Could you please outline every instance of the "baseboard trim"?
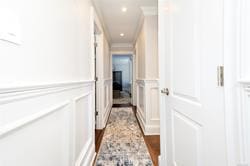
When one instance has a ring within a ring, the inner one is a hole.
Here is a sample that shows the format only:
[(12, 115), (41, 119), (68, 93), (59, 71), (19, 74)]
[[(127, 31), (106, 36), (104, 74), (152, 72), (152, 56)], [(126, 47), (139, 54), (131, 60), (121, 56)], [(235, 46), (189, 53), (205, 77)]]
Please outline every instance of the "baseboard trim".
[(106, 108), (105, 107), (105, 112), (107, 112), (103, 115), (105, 116), (104, 119), (104, 123), (102, 127), (104, 127), (101, 129), (105, 128), (106, 125), (108, 121), (110, 113), (111, 113), (112, 108), (112, 104), (110, 102)]
[(91, 139), (90, 143), (87, 144), (90, 144), (86, 146), (88, 147), (83, 147), (83, 149), (75, 163), (75, 166), (89, 166), (93, 164), (93, 159), (94, 159), (96, 154), (95, 151), (95, 146), (92, 140)]
[(137, 111), (136, 115), (140, 125), (145, 136), (146, 135), (160, 135), (160, 126), (158, 125), (145, 125), (145, 123), (142, 117), (138, 111)]
[(160, 135), (160, 126), (156, 125), (146, 125), (145, 128), (145, 135)]

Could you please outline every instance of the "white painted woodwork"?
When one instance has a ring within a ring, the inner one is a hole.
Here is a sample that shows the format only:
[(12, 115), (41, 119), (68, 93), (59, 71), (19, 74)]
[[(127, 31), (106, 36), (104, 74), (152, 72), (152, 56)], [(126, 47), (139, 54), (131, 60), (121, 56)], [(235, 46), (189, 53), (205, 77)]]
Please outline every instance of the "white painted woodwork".
[(7, 166), (35, 166), (53, 166), (57, 165), (64, 166), (74, 165), (79, 166), (90, 166), (95, 156), (94, 133), (94, 93), (93, 89), (94, 83), (93, 81), (81, 82), (46, 85), (4, 89), (0, 89), (0, 157), (0, 165)]
[(225, 29), (224, 36), (224, 48), (225, 76), (225, 104), (226, 114), (228, 154), (228, 166), (245, 166), (250, 165), (250, 136), (249, 132), (250, 130), (249, 126), (250, 126), (249, 122), (250, 118), (249, 113), (249, 105), (250, 101), (249, 96), (250, 79), (249, 60), (249, 55), (250, 51), (248, 45), (250, 38), (250, 30), (249, 32), (250, 20), (249, 22), (250, 14), (249, 10), (250, 8), (250, 4), (247, 0), (242, 0), (236, 1), (230, 0), (224, 2), (225, 9), (224, 10), (224, 24), (225, 22), (224, 29)]
[(143, 131), (145, 135), (160, 135), (160, 130), (159, 99), (159, 86), (158, 79), (159, 75), (158, 62), (158, 22), (157, 9), (153, 7), (142, 7), (143, 16), (143, 20), (139, 34), (136, 43), (135, 49), (136, 54), (137, 92), (137, 116), (142, 127)]
[(134, 45), (130, 43), (115, 43), (111, 45), (111, 51), (116, 52), (122, 51), (125, 52), (131, 52), (129, 51), (133, 52), (134, 48)]
[(140, 80), (137, 80), (137, 113), (136, 115), (138, 119), (143, 131), (145, 135), (159, 135), (160, 133), (160, 125), (159, 106), (159, 89), (158, 80), (149, 80), (144, 79)]
[[(136, 51), (137, 65), (137, 78), (150, 79), (158, 79), (159, 75), (158, 54), (158, 16), (153, 13), (153, 15), (150, 15), (151, 11), (151, 7), (149, 13), (147, 11), (145, 7), (143, 11), (144, 13), (144, 17), (143, 21), (138, 38), (137, 39), (135, 47)], [(157, 11), (157, 9), (154, 10)]]
[[(26, 0), (21, 1), (17, 0), (0, 1), (0, 11), (7, 10), (18, 17), (19, 27), (16, 29), (7, 28), (8, 31), (16, 34), (20, 29), (20, 36), (21, 42), (17, 45), (1, 40), (0, 41), (0, 111), (0, 166), (7, 166), (87, 166), (91, 165), (95, 155), (94, 134), (94, 82), (85, 80), (93, 80), (93, 42), (91, 37), (93, 36), (92, 4), (91, 0), (79, 0), (75, 1), (65, 0), (38, 0), (34, 1)], [(10, 17), (6, 15), (1, 15), (6, 20), (17, 22)], [(1, 21), (0, 29), (7, 25)]]
[[(249, 64), (250, 60), (249, 55), (250, 51), (249, 47), (250, 37), (250, 29), (249, 31), (250, 23), (250, 3), (246, 0), (240, 0), (238, 1), (231, 1), (225, 2), (227, 6), (226, 7), (225, 17), (226, 19), (225, 23), (226, 23), (225, 29), (227, 33), (224, 35), (229, 37), (225, 39), (225, 50), (228, 56), (230, 57), (226, 57), (227, 67), (230, 69), (227, 74), (226, 77), (228, 83), (226, 91), (226, 104), (229, 105), (226, 109), (228, 113), (228, 123), (232, 123), (228, 127), (228, 138), (232, 138), (227, 140), (230, 144), (229, 150), (230, 164), (232, 163), (239, 166), (242, 165), (250, 165), (250, 116), (249, 112), (250, 106), (250, 69)], [(229, 72), (231, 73), (229, 76)]]
[(132, 55), (132, 66), (133, 74), (132, 78), (133, 76), (132, 85), (133, 88), (132, 93), (132, 103), (135, 107), (137, 104), (137, 81), (136, 83), (137, 79), (136, 81), (137, 75), (137, 69), (138, 71), (137, 66), (137, 60), (136, 55), (134, 52)]
[(224, 97), (223, 88), (217, 86), (217, 66), (223, 64), (223, 1), (219, 0), (207, 0), (203, 1), (193, 0), (189, 1), (181, 0), (159, 0), (159, 39), (160, 86), (161, 89), (168, 88), (170, 92), (169, 96), (161, 93), (161, 104), (160, 108), (161, 120), (161, 165), (178, 166), (210, 166), (214, 165), (227, 166), (226, 132), (225, 127)]
[(96, 82), (96, 112), (97, 110), (98, 114), (96, 117), (96, 129), (103, 129), (106, 125), (110, 111), (111, 111), (112, 103), (112, 81), (111, 77), (112, 63), (109, 44), (107, 40), (106, 34), (103, 29), (101, 22), (95, 11), (94, 14), (94, 23), (95, 27), (99, 32), (95, 34), (96, 41), (97, 45), (96, 52), (96, 75), (98, 79)]

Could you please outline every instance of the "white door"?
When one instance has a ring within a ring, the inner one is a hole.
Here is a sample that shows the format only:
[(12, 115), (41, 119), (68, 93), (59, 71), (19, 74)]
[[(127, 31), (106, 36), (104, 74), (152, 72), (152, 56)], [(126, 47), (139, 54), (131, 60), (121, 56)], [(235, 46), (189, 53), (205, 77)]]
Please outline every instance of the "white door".
[(223, 59), (223, 0), (159, 0), (159, 29), (160, 75), (160, 85), (161, 89), (168, 88), (169, 94), (167, 95), (165, 90), (161, 95), (161, 166), (226, 166), (226, 146), (224, 114), (224, 102), (223, 87), (218, 86), (217, 81), (217, 66), (222, 65)]

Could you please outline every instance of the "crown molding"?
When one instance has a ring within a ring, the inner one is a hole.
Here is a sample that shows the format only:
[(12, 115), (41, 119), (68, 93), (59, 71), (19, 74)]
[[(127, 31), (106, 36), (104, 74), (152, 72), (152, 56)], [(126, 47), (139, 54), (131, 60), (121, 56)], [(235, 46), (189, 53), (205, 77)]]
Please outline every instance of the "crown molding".
[(137, 40), (142, 28), (144, 20), (144, 15), (142, 14), (141, 13), (138, 23), (134, 36), (133, 44), (135, 45)]
[(142, 6), (140, 7), (144, 16), (158, 15), (158, 8), (156, 7), (150, 7)]
[(109, 43), (112, 43), (111, 37), (107, 27), (105, 23), (104, 22), (103, 13), (102, 15), (101, 9), (98, 2), (95, 1), (97, 0), (92, 0), (92, 4), (94, 8), (94, 10), (98, 18), (103, 30), (103, 32), (107, 39)]
[(111, 46), (111, 52), (133, 52), (134, 50), (134, 45), (130, 43), (113, 43)]
[(119, 47), (124, 48), (133, 48), (133, 44), (129, 43), (113, 43), (111, 46), (111, 48), (116, 48), (118, 47), (121, 48)]

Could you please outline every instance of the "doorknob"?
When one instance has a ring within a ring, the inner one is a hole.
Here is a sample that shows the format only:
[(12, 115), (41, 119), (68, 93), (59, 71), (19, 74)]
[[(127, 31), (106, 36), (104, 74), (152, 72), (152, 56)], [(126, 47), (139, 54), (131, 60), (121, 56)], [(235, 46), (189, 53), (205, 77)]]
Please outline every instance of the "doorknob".
[(169, 94), (169, 89), (167, 88), (165, 88), (161, 90), (161, 94), (162, 93), (168, 96)]

